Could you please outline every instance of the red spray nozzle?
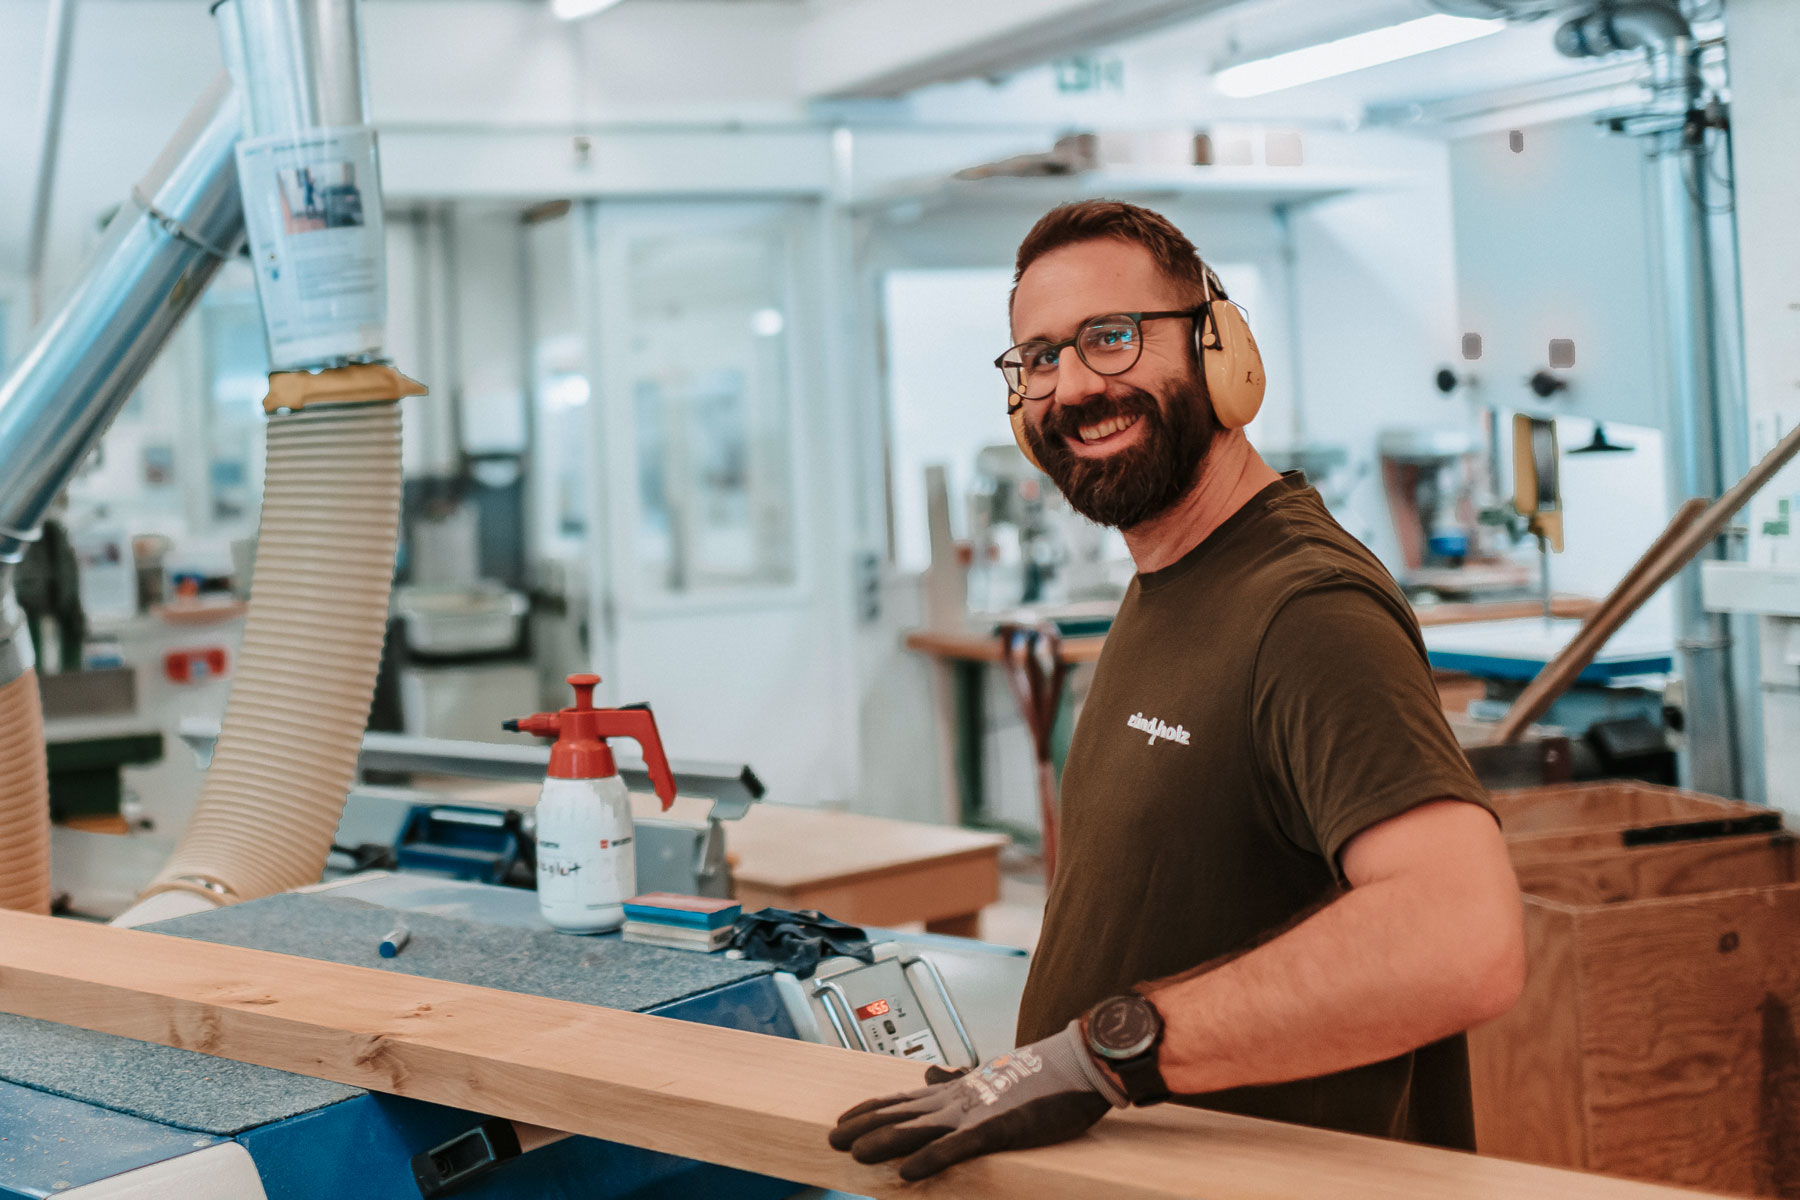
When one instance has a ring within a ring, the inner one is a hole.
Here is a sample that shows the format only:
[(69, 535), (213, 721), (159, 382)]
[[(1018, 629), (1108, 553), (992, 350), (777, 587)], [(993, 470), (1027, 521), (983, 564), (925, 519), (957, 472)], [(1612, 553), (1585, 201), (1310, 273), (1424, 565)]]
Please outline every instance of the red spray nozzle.
[(597, 674), (583, 673), (566, 677), (576, 694), (576, 703), (555, 713), (540, 713), (504, 723), (507, 729), (555, 739), (548, 774), (558, 778), (602, 778), (617, 775), (617, 767), (606, 737), (628, 737), (638, 742), (664, 812), (673, 804), (675, 785), (652, 713), (647, 709), (600, 709), (593, 706), (593, 692), (600, 679)]

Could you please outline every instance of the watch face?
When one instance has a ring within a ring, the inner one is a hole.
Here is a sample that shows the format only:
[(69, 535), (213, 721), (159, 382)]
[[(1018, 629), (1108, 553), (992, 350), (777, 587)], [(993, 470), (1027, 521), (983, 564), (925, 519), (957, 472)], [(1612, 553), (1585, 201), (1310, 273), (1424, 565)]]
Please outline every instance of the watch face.
[(1088, 1038), (1095, 1051), (1108, 1058), (1124, 1060), (1142, 1054), (1153, 1045), (1160, 1031), (1161, 1022), (1153, 1006), (1140, 995), (1113, 996), (1097, 1006), (1088, 1017)]

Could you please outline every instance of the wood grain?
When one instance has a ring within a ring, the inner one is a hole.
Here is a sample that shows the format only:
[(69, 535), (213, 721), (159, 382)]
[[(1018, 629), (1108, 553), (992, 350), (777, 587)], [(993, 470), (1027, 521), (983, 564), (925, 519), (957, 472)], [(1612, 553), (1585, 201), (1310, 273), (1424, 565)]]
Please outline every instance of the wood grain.
[(743, 884), (768, 889), (823, 886), (830, 883), (864, 880), (914, 867), (965, 860), (992, 861), (1009, 839), (1003, 834), (803, 807), (757, 804), (727, 830), (728, 847), (739, 857), (735, 875)]
[(1581, 1083), (1583, 1070), (1579, 969), (1574, 910), (1527, 897), (1525, 918), (1529, 979), (1519, 1003), (1506, 1015), (1468, 1031), (1477, 1149), (1482, 1153), (1552, 1165), (1580, 1168), (1586, 1163), (1586, 1121)]
[(1509, 838), (1542, 833), (1606, 831), (1678, 821), (1718, 819), (1760, 810), (1744, 803), (1698, 792), (1633, 782), (1605, 781), (1593, 783), (1532, 788), (1494, 792), (1492, 800)]
[(1491, 793), (1516, 868), (1539, 858), (1621, 848), (1626, 830), (1667, 824), (1727, 820), (1766, 814), (1771, 810), (1759, 806), (1702, 793), (1633, 782), (1608, 781), (1577, 785), (1558, 785)]
[(1748, 887), (1796, 883), (1796, 840), (1789, 834), (1723, 837), (1675, 844), (1549, 854), (1514, 862), (1522, 890), (1543, 899), (1570, 905), (1596, 905)]
[(1800, 1056), (1793, 1013), (1800, 999), (1800, 887), (1750, 889), (1587, 909), (1581, 913), (1580, 956), (1584, 991), (1587, 1103), (1591, 1116), (1588, 1165), (1594, 1169), (1724, 1190), (1800, 1197)]
[(176, 1046), (864, 1195), (1079, 1200), (1204, 1196), (1209, 1200), (1648, 1200), (1694, 1193), (1328, 1132), (1170, 1107), (1116, 1115), (1069, 1144), (973, 1161), (923, 1185), (902, 1185), (891, 1167), (862, 1166), (826, 1147), (825, 1133), (837, 1113), (863, 1098), (914, 1086), (917, 1073), (890, 1058), (688, 1023), (135, 931), (0, 912), (0, 1010)]
[(1517, 861), (1525, 905), (1530, 971), (1524, 997), (1512, 1013), (1469, 1034), (1479, 1145), (1485, 1152), (1733, 1192), (1800, 1198), (1800, 1043), (1792, 1013), (1800, 1001), (1800, 883), (1800, 842), (1784, 833), (1563, 853)]
[(762, 907), (811, 908), (853, 924), (888, 926), (915, 921), (933, 921), (974, 916), (999, 898), (999, 876), (993, 850), (984, 855), (923, 864), (901, 870), (818, 883), (772, 886), (737, 877), (734, 894), (748, 912)]

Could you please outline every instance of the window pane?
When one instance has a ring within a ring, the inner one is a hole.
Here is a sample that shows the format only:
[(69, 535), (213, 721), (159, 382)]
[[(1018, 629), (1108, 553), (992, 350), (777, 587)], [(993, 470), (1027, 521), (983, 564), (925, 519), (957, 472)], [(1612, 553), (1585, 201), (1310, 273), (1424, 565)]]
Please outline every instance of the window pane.
[(209, 392), (206, 414), (207, 438), (207, 512), (211, 520), (227, 527), (253, 527), (259, 507), (260, 474), (256, 465), (261, 459), (265, 420), (261, 403), (268, 390), (269, 357), (260, 310), (254, 294), (221, 293), (208, 297), (201, 308)]
[(654, 592), (683, 593), (744, 586), (780, 586), (795, 582), (788, 376), (784, 238), (778, 229), (642, 238), (633, 243), (629, 259), (630, 391), (634, 407), (638, 478), (636, 551), (643, 579)]

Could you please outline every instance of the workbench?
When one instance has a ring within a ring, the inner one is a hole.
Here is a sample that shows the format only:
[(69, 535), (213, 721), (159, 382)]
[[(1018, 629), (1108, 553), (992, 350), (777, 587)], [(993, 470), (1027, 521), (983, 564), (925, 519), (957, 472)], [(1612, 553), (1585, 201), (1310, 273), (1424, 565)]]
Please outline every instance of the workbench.
[[(937, 675), (938, 729), (948, 749), (951, 768), (943, 773), (947, 804), (944, 819), (981, 828), (995, 824), (985, 798), (982, 734), (985, 723), (985, 667), (1002, 662), (1002, 645), (992, 622), (979, 627), (917, 630), (904, 636), (905, 647), (933, 659)], [(1542, 615), (1541, 599), (1439, 603), (1414, 609), (1421, 628), (1528, 619)], [(1103, 633), (1074, 634), (1061, 640), (1057, 660), (1075, 669), (1098, 661), (1106, 639)], [(1056, 773), (1060, 775), (1075, 717), (1069, 690), (1058, 698), (1057, 718), (1051, 738)], [(1552, 599), (1553, 616), (1567, 620), (1583, 620), (1597, 605), (1590, 597), (1561, 594)], [(1018, 841), (1035, 840), (1034, 830), (1007, 828)], [(1023, 612), (1016, 619), (1028, 624), (1033, 617)]]
[[(476, 1126), (486, 1115), (100, 1033), (0, 1013), (0, 1200), (86, 1194), (84, 1187), (136, 1170), (174, 1171), (182, 1186), (148, 1193), (196, 1200), (255, 1200), (257, 1179), (269, 1200), (418, 1200), (409, 1158)], [(534, 893), (414, 877), (383, 876), (310, 894), (289, 893), (159, 923), (152, 930), (210, 943), (251, 948), (434, 980), (445, 980), (788, 1037), (797, 1036), (766, 964), (623, 943), (615, 936), (574, 938), (550, 932), (537, 913)], [(770, 1200), (793, 1193), (794, 1184), (583, 1137), (539, 1150), (463, 1193), (472, 1200), (550, 1200), (654, 1194), (699, 1199), (723, 1195)], [(381, 959), (376, 943), (400, 919), (413, 935), (397, 958)]]
[[(967, 937), (978, 936), (979, 911), (999, 898), (998, 851), (1010, 841), (1002, 834), (799, 806), (756, 803), (739, 819), (725, 823), (726, 846), (734, 883), (734, 895), (748, 912), (760, 908), (815, 909), (847, 923), (888, 927), (922, 921), (928, 932)], [(526, 810), (536, 805), (538, 786), (436, 778), (414, 780), (417, 786), (455, 802)], [(655, 796), (632, 794), (634, 820), (654, 819), (666, 815)], [(668, 817), (705, 819), (706, 804), (678, 796)]]
[(922, 921), (929, 932), (976, 938), (980, 910), (999, 898), (998, 853), (1010, 840), (1002, 834), (791, 806), (759, 804), (727, 828), (727, 851), (732, 860), (736, 895), (747, 911), (762, 907), (813, 908), (852, 924), (886, 926)]

